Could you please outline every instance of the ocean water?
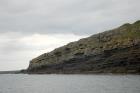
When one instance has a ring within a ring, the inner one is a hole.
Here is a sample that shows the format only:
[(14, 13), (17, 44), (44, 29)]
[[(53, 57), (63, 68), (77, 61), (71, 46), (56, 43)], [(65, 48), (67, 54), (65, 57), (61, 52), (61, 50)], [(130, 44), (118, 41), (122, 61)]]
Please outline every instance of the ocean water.
[(140, 93), (140, 75), (54, 75), (56, 74), (48, 75), (36, 75), (18, 74), (1, 74), (0, 77), (0, 93)]

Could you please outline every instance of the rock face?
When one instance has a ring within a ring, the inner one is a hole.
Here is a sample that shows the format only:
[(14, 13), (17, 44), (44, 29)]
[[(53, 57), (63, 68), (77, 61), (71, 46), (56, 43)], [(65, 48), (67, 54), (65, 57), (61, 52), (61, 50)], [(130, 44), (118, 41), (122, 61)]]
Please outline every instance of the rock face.
[(47, 53), (45, 53), (36, 58), (32, 59), (29, 66), (27, 70), (28, 73), (79, 73), (136, 73), (140, 74), (140, 21), (138, 21), (130, 25), (129, 23), (123, 25), (118, 28), (91, 36), (87, 38), (82, 39), (78, 40), (80, 41), (72, 42), (66, 45), (56, 49), (54, 51)]

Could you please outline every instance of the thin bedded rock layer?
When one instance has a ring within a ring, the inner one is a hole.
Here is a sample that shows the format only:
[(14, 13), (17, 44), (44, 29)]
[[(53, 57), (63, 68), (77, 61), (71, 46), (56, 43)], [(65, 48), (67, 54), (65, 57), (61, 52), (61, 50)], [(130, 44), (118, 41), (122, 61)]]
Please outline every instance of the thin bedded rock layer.
[(73, 42), (70, 43), (66, 45), (56, 49), (51, 52), (47, 53), (45, 53), (36, 58), (32, 59), (29, 66), (27, 70), (28, 73), (43, 73), (41, 74), (48, 73), (72, 73), (70, 74), (77, 73), (140, 73), (140, 21), (138, 21), (132, 24), (127, 23), (115, 29), (94, 35), (91, 36), (87, 38), (80, 39), (79, 41)]

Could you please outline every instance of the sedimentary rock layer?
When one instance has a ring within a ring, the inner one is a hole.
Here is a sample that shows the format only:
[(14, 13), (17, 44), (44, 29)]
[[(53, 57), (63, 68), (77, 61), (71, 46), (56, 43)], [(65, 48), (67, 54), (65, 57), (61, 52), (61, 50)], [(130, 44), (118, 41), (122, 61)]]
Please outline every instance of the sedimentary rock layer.
[(66, 45), (56, 49), (51, 52), (47, 53), (45, 53), (36, 58), (32, 59), (29, 66), (27, 70), (28, 73), (140, 73), (140, 21), (138, 21), (132, 24), (127, 23), (117, 28), (112, 30), (106, 31), (105, 32), (90, 36), (91, 37), (80, 39), (79, 41), (73, 42), (70, 43)]

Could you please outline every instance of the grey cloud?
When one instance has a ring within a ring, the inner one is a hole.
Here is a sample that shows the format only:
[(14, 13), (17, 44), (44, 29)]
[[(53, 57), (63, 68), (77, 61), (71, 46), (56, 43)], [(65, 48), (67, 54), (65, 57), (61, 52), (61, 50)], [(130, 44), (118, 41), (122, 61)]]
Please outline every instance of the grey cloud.
[(136, 20), (140, 19), (139, 6), (140, 1), (138, 0), (109, 0), (105, 1), (101, 0), (96, 1), (90, 0), (50, 0), (20, 0), (1, 0), (0, 3), (1, 3), (0, 8), (0, 32), (11, 31), (21, 32), (26, 33), (65, 33), (86, 34), (92, 34), (112, 28), (120, 25), (125, 22), (132, 22)]
[(1, 13), (7, 14), (11, 14), (16, 15), (14, 14), (22, 13), (23, 15), (23, 13), (28, 11), (32, 9), (31, 5), (30, 4), (29, 2), (28, 4), (28, 0), (0, 0), (0, 9)]

